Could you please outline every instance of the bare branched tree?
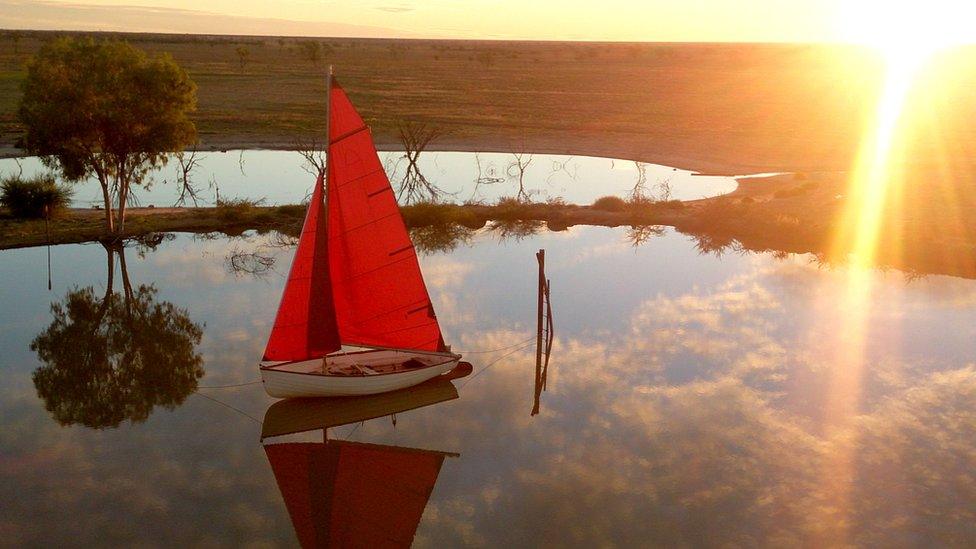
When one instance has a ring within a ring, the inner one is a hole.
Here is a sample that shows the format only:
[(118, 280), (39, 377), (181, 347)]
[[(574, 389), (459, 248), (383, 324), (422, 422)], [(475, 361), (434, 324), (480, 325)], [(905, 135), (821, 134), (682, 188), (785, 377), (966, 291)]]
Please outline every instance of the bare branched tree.
[(220, 197), (219, 184), (214, 174), (212, 174), (209, 184), (209, 188), (215, 192), (215, 205), (220, 206), (222, 202)]
[(316, 67), (321, 57), (322, 47), (319, 42), (312, 40), (306, 40), (299, 43), (299, 48), (302, 53), (302, 56), (307, 60), (311, 61)]
[(238, 57), (240, 68), (243, 71), (249, 58), (250, 53), (247, 47), (243, 46), (239, 46), (234, 50)]
[(630, 192), (630, 198), (632, 202), (641, 202), (647, 200), (647, 172), (647, 163), (636, 161), (634, 163), (637, 169), (637, 179), (633, 187)]
[(525, 190), (524, 183), (524, 179), (525, 171), (531, 163), (533, 158), (531, 154), (527, 155), (520, 148), (519, 152), (512, 152), (515, 159), (508, 167), (506, 172), (509, 177), (513, 179), (518, 178), (519, 189), (517, 195), (517, 199), (521, 201), (529, 201), (529, 193)]
[(325, 174), (326, 168), (327, 155), (325, 149), (325, 143), (320, 141), (314, 137), (307, 139), (299, 139), (295, 141), (294, 146), (295, 150), (302, 156), (305, 162), (302, 165), (302, 169), (308, 173), (316, 177)]
[(661, 202), (668, 202), (672, 200), (672, 178), (668, 177), (657, 184), (658, 193), (657, 200)]
[(198, 204), (198, 194), (199, 190), (193, 186), (191, 176), (192, 171), (196, 169), (203, 157), (197, 157), (197, 151), (195, 148), (189, 151), (180, 151), (173, 156), (177, 161), (177, 184), (180, 185), (180, 194), (174, 205), (178, 207), (184, 206), (188, 198), (193, 204), (195, 208)]
[(417, 162), (420, 156), (432, 142), (444, 136), (446, 132), (438, 128), (431, 127), (424, 123), (417, 123), (400, 120), (398, 124), (398, 135), (405, 154), (400, 160), (405, 160), (407, 165), (404, 173), (399, 182), (399, 188), (397, 192), (397, 200), (405, 204), (427, 200), (436, 202), (444, 195), (445, 191), (427, 179), (420, 170)]

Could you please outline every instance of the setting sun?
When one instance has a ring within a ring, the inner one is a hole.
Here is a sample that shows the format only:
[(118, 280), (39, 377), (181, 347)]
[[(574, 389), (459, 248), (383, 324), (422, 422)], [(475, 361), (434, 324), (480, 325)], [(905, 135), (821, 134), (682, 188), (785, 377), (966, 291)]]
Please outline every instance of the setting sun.
[(845, 41), (869, 45), (880, 49), (891, 63), (910, 67), (919, 65), (929, 56), (940, 49), (974, 41), (974, 31), (971, 24), (973, 8), (969, 4), (953, 0), (935, 0), (928, 2), (890, 2), (879, 0), (844, 2), (840, 12), (840, 34)]

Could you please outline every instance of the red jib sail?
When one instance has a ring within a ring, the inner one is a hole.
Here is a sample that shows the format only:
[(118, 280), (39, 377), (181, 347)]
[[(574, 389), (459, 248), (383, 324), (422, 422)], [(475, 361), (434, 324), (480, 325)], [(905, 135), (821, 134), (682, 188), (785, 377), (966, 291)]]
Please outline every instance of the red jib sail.
[(330, 273), (325, 224), (319, 221), (323, 213), (323, 178), (319, 176), (309, 206), (296, 253), (288, 277), (271, 334), (264, 355), (265, 361), (294, 361), (320, 358), (341, 348), (332, 294), (330, 290)]
[(265, 450), (300, 543), (304, 547), (410, 547), (446, 454), (439, 452), (338, 441), (324, 443), (290, 443), (265, 445)]
[(328, 198), (328, 249), (336, 316), (342, 343), (436, 351), (444, 348), (440, 329), (419, 266), (417, 256), (400, 214), (396, 199), (378, 156), (369, 130), (341, 87), (333, 83), (331, 98)]

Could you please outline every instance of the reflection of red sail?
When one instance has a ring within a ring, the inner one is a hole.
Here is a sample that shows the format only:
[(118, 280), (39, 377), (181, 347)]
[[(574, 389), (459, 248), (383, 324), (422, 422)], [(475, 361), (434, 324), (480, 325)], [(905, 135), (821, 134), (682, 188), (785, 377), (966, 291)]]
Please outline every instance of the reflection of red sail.
[(377, 155), (369, 130), (340, 86), (333, 83), (331, 100), (328, 197), (329, 258), (338, 325), (343, 343), (409, 349), (436, 351), (443, 348), (441, 334), (419, 266), (416, 254), (401, 217), (393, 191)]
[(265, 350), (264, 360), (283, 361), (294, 361), (321, 357), (340, 348), (332, 294), (330, 290), (329, 277), (328, 252), (326, 248), (325, 224), (319, 222), (322, 214), (323, 183), (321, 175), (316, 183), (311, 199), (297, 250), (281, 300), (273, 329)]
[(346, 546), (367, 547), (405, 547), (410, 546), (446, 454), (440, 452), (338, 441), (330, 441), (323, 443), (290, 443), (267, 445), (265, 450), (302, 547)]

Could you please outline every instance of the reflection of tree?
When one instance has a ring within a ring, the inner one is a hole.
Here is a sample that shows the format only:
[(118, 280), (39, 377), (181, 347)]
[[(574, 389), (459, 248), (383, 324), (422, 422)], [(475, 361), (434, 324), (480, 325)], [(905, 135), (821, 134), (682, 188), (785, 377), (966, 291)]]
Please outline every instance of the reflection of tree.
[(177, 160), (178, 165), (177, 170), (177, 182), (180, 186), (180, 194), (173, 206), (180, 207), (185, 205), (188, 198), (193, 204), (195, 208), (198, 204), (199, 200), (199, 189), (192, 184), (192, 172), (198, 168), (202, 157), (197, 158), (197, 151), (195, 147), (189, 151), (181, 151), (174, 153), (173, 157)]
[[(56, 420), (63, 425), (80, 424), (94, 428), (117, 427), (122, 421), (141, 422), (148, 418), (155, 406), (174, 408), (196, 389), (198, 379), (203, 376), (202, 359), (195, 349), (202, 336), (202, 328), (191, 320), (186, 311), (169, 302), (158, 302), (156, 287), (143, 285), (133, 289), (128, 277), (123, 247), (108, 247), (108, 281), (104, 295), (99, 301), (92, 287), (78, 288), (69, 291), (63, 301), (51, 304), (54, 321), (32, 341), (31, 347), (44, 364), (33, 372), (35, 388)], [(122, 294), (114, 292), (114, 254), (119, 256), (122, 280)]]
[(401, 120), (398, 124), (398, 135), (405, 152), (393, 166), (391, 177), (395, 177), (397, 169), (401, 161), (406, 161), (406, 169), (399, 183), (397, 198), (401, 203), (408, 204), (425, 200), (436, 201), (444, 195), (445, 191), (427, 179), (420, 170), (417, 163), (420, 155), (434, 141), (444, 135), (444, 131), (421, 124), (417, 124)]
[(719, 258), (729, 251), (742, 254), (748, 252), (739, 242), (732, 238), (725, 235), (706, 233), (692, 234), (692, 237), (695, 241), (695, 249), (702, 255), (714, 255)]
[(498, 170), (494, 163), (490, 163), (484, 168), (482, 167), (479, 153), (474, 153), (477, 174), (474, 187), (469, 200), (473, 200), (478, 194), (479, 189), (482, 184), (492, 184), (504, 182), (504, 178), (498, 177)]
[(543, 226), (543, 222), (536, 220), (503, 219), (494, 221), (489, 225), (488, 230), (492, 232), (498, 236), (499, 240), (513, 239), (519, 241), (529, 236), (536, 234)]
[(239, 277), (243, 276), (262, 277), (274, 272), (274, 267), (277, 261), (277, 254), (279, 250), (296, 248), (299, 238), (275, 231), (263, 242), (251, 248), (236, 246), (231, 249), (224, 258), (228, 272), (232, 273)]
[(416, 250), (421, 253), (427, 255), (438, 253), (447, 253), (452, 251), (462, 244), (469, 244), (475, 231), (460, 224), (450, 223), (443, 223), (409, 228), (410, 237)]
[(530, 197), (529, 192), (525, 190), (524, 183), (524, 179), (525, 171), (531, 163), (533, 158), (531, 154), (527, 156), (522, 150), (512, 153), (515, 159), (514, 161), (510, 163), (506, 171), (506, 175), (510, 178), (518, 180), (519, 188), (517, 195), (517, 199), (521, 201), (528, 201)]
[(658, 225), (633, 225), (627, 229), (626, 236), (627, 241), (631, 243), (634, 248), (638, 247), (644, 244), (653, 237), (659, 237), (665, 235), (665, 227)]

